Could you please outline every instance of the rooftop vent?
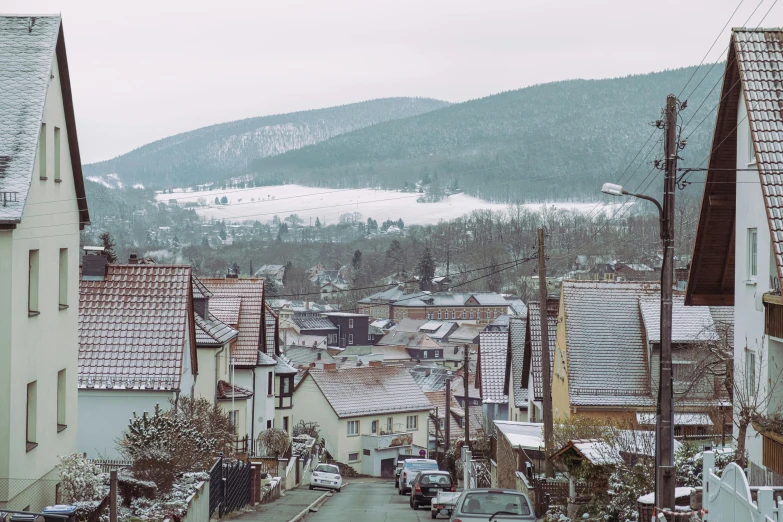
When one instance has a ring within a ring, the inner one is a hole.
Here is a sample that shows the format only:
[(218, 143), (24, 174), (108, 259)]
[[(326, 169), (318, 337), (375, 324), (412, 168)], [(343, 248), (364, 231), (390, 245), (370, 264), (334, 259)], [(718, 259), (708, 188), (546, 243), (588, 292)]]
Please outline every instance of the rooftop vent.
[(226, 278), (239, 278), (240, 270), (239, 266), (236, 263), (229, 267), (228, 267), (227, 271)]
[(381, 361), (369, 361), (368, 364), (371, 367), (381, 367), (383, 366), (383, 362)]
[(84, 246), (84, 255), (82, 263), (82, 279), (88, 281), (100, 281), (105, 280), (106, 272), (108, 263), (108, 259), (104, 254), (104, 247)]
[(139, 260), (137, 254), (133, 253), (129, 256), (128, 264), (138, 264), (139, 262)]

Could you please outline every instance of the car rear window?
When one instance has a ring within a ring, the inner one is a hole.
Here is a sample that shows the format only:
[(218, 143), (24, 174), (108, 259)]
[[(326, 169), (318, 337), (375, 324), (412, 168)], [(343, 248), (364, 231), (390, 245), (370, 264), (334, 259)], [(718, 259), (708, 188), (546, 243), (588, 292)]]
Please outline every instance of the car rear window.
[(411, 470), (418, 471), (436, 469), (438, 469), (438, 466), (436, 462), (407, 462), (405, 467)]
[(421, 479), (421, 485), (440, 485), (451, 486), (451, 478), (449, 475), (433, 474), (424, 474)]
[(517, 515), (530, 515), (529, 505), (523, 496), (517, 494), (509, 493), (476, 492), (467, 494), (461, 508), (462, 513), (471, 514), (491, 515), (500, 511), (506, 512)]
[(314, 471), (319, 472), (334, 474), (339, 474), (339, 468), (335, 466), (329, 465), (320, 465), (316, 467)]

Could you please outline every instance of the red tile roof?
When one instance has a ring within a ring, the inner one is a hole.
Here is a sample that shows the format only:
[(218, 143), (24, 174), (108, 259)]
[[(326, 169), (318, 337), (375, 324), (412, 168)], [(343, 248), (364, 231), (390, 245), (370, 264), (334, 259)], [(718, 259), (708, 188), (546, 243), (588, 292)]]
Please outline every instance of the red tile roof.
[(279, 345), (279, 318), (278, 314), (274, 312), (267, 302), (265, 304), (265, 329), (266, 333), (265, 346), (265, 353), (271, 356), (280, 354)]
[[(184, 349), (190, 349), (191, 371), (197, 374), (197, 360), (195, 350), (195, 330), (193, 320), (191, 274), (190, 265), (108, 265), (106, 278), (102, 281), (80, 281), (79, 324), (79, 387), (117, 387), (154, 389), (179, 389), (183, 369)], [(190, 346), (186, 346), (186, 339), (190, 339)]]
[(235, 384), (232, 386), (228, 381), (220, 380), (217, 384), (217, 400), (246, 399), (253, 396), (253, 392), (245, 388)]
[[(239, 335), (235, 345), (236, 365), (246, 367), (256, 366), (258, 359), (258, 352), (264, 348), (265, 333), (263, 329), (264, 291), (264, 280), (259, 278), (202, 278), (201, 282), (213, 295), (209, 302), (210, 312), (222, 321), (237, 327)], [(230, 323), (220, 314), (221, 306), (231, 300), (225, 298), (233, 298), (234, 303), (238, 297), (240, 304), (237, 324)]]

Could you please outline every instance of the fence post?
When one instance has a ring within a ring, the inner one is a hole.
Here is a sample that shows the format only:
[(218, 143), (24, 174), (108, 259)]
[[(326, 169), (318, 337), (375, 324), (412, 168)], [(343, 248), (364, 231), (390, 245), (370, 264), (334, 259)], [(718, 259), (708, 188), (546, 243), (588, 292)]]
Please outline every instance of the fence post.
[(715, 456), (713, 451), (705, 451), (703, 455), (702, 478), (702, 504), (703, 508), (707, 513), (704, 518), (705, 522), (713, 518), (710, 512), (710, 499), (712, 476), (713, 470), (715, 466)]
[(758, 496), (757, 498), (759, 510), (763, 516), (767, 517), (771, 520), (774, 515), (774, 509), (773, 490), (769, 487), (763, 486), (758, 489)]
[(111, 470), (110, 473), (110, 522), (118, 522), (117, 509), (117, 476), (118, 474), (117, 470)]
[(227, 487), (224, 467), (223, 462), (223, 454), (221, 451), (219, 454), (220, 482), (220, 501), (218, 511), (219, 509), (219, 518), (222, 518), (224, 514), (226, 495), (226, 487)]

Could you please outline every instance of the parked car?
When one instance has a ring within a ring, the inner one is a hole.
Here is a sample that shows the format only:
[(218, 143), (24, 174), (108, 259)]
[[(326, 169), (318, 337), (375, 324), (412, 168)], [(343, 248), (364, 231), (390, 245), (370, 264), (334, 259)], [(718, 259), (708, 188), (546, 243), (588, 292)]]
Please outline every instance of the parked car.
[(406, 460), (418, 458), (414, 456), (408, 455), (400, 455), (396, 464), (395, 469), (395, 482), (394, 487), (397, 488), (399, 487), (399, 479), (400, 473), (404, 464)]
[(410, 506), (417, 511), (421, 505), (430, 505), (433, 499), (440, 490), (456, 491), (456, 487), (452, 482), (450, 473), (447, 471), (422, 471), (417, 473), (416, 477), (411, 484)]
[(435, 460), (427, 459), (409, 459), (403, 462), (398, 483), (398, 493), (402, 495), (411, 491), (411, 484), (418, 472), (428, 470), (438, 470), (438, 465)]
[(461, 493), (438, 490), (436, 496), (431, 501), (431, 518), (434, 519), (440, 514), (450, 517), (457, 500), (460, 497)]
[(320, 488), (333, 489), (340, 493), (342, 484), (342, 479), (339, 468), (335, 465), (329, 464), (320, 464), (313, 470), (310, 482), (309, 489)]
[(464, 522), (486, 522), (490, 520), (501, 522), (506, 521), (536, 521), (532, 504), (526, 495), (515, 490), (493, 489), (472, 489), (463, 492), (456, 504), (452, 515), (452, 519)]

